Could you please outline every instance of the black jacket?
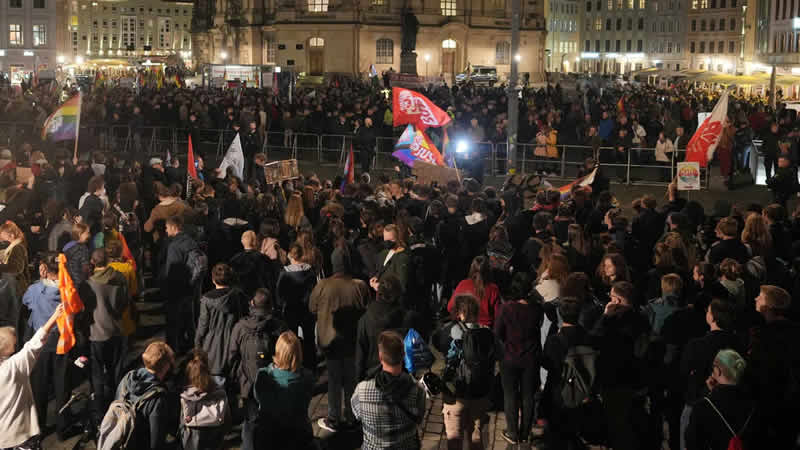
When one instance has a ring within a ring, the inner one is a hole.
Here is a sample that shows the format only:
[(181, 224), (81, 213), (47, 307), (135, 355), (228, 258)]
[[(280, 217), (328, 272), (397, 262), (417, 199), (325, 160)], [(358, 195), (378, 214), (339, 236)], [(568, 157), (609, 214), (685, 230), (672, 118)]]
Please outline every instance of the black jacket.
[(86, 198), (79, 212), (83, 222), (89, 226), (92, 234), (95, 234), (101, 230), (104, 205), (101, 199), (94, 194), (90, 194)]
[(609, 313), (602, 316), (596, 324), (592, 332), (596, 338), (600, 353), (604, 356), (598, 363), (598, 380), (601, 386), (608, 388), (622, 387), (633, 388), (638, 388), (646, 381), (644, 368), (645, 360), (640, 347), (649, 337), (650, 327), (644, 315), (636, 309), (631, 307), (612, 308)]
[(247, 301), (242, 291), (237, 288), (215, 289), (204, 294), (200, 301), (200, 311), (195, 338), (195, 346), (202, 348), (208, 353), (209, 367), (212, 374), (226, 376), (226, 363), (230, 360), (229, 353), (234, 325), (244, 316), (247, 309)]
[(726, 258), (731, 258), (744, 265), (750, 258), (750, 250), (737, 238), (734, 239), (722, 240), (714, 244), (709, 251), (706, 260), (716, 266)]
[(194, 290), (189, 282), (191, 276), (189, 268), (187, 264), (187, 258), (190, 251), (198, 248), (197, 244), (189, 235), (184, 232), (180, 232), (169, 240), (165, 246), (166, 250), (163, 251), (162, 262), (160, 269), (159, 279), (162, 284), (162, 289), (166, 294), (166, 298), (170, 300), (177, 301), (190, 295)]
[(579, 325), (563, 327), (558, 332), (547, 337), (544, 348), (543, 366), (548, 372), (545, 388), (545, 392), (550, 395), (554, 405), (562, 405), (561, 393), (557, 386), (560, 386), (564, 360), (569, 348), (580, 345), (591, 345), (591, 341), (587, 332)]
[[(708, 397), (730, 426), (742, 439), (745, 448), (756, 448), (750, 445), (758, 446), (759, 440), (756, 435), (761, 426), (754, 402), (749, 397), (741, 387), (726, 385), (716, 387)], [(687, 450), (726, 450), (733, 435), (723, 420), (707, 400), (700, 400), (693, 407), (685, 433)]]
[(376, 138), (376, 132), (374, 127), (361, 126), (356, 133), (354, 140), (356, 149), (360, 151), (365, 151), (371, 153), (375, 152)]
[(276, 306), (281, 312), (285, 321), (293, 328), (304, 318), (309, 315), (309, 299), (312, 291), (317, 282), (315, 269), (308, 264), (288, 265), (280, 273), (278, 277), (275, 297), (276, 301)]
[(681, 376), (687, 380), (686, 404), (692, 405), (700, 400), (706, 391), (705, 381), (711, 373), (712, 365), (717, 353), (724, 349), (732, 349), (741, 353), (743, 349), (739, 338), (733, 333), (723, 330), (709, 331), (705, 336), (690, 340), (685, 349), (681, 358), (680, 369)]
[[(369, 305), (363, 316), (359, 319), (356, 340), (356, 374), (359, 380), (366, 379), (369, 371), (379, 365), (377, 342), (379, 334), (387, 329), (404, 330), (411, 325), (410, 313), (398, 304), (389, 303), (379, 299)], [(401, 335), (406, 335), (403, 331)]]
[(252, 297), (257, 289), (264, 287), (274, 291), (274, 287), (276, 281), (271, 270), (268, 258), (263, 254), (256, 250), (244, 250), (233, 257), (229, 263), (238, 277), (239, 284), (241, 288), (247, 296)]

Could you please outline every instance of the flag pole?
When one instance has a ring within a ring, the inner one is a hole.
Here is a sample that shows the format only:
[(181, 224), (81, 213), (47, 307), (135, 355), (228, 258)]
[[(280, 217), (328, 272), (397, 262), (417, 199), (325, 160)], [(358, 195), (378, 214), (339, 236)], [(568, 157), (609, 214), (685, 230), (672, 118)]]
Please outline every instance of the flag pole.
[(77, 167), (78, 161), (78, 147), (79, 139), (80, 121), (82, 101), (82, 92), (79, 91), (78, 97), (78, 104), (76, 120), (76, 124), (75, 139), (73, 157), (73, 165)]

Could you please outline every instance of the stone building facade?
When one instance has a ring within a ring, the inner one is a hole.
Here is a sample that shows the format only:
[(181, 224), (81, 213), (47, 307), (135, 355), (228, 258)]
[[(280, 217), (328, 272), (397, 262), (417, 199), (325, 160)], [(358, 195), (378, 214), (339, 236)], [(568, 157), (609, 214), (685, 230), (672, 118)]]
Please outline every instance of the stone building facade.
[[(193, 22), (193, 58), (196, 65), (213, 63), (278, 65), (283, 69), (313, 75), (339, 73), (349, 75), (367, 73), (373, 63), (378, 72), (392, 68), (399, 72), (402, 36), (401, 19), (406, 8), (410, 8), (420, 23), (416, 44), (418, 74), (431, 76), (443, 74), (448, 81), (469, 64), (496, 66), (500, 77), (510, 71), (511, 54), (510, 45), (511, 0), (358, 0), (353, 2), (341, 0), (269, 0), (262, 2), (251, 0), (197, 0)], [(532, 79), (541, 79), (545, 64), (546, 35), (543, 0), (521, 0), (520, 73), (529, 72)]]

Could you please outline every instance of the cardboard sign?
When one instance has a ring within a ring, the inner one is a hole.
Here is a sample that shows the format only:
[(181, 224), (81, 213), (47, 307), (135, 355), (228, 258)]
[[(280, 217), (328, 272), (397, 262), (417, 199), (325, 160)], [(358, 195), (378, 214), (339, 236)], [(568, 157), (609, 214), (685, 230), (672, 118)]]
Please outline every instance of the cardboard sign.
[(296, 159), (289, 159), (291, 160), (274, 161), (276, 162), (269, 163), (264, 166), (265, 175), (265, 179), (268, 184), (276, 183), (295, 178), (299, 178), (299, 171), (297, 161)]
[(700, 171), (699, 162), (677, 162), (677, 190), (700, 190), (701, 188)]
[(441, 186), (445, 185), (451, 180), (461, 181), (461, 172), (457, 169), (431, 164), (418, 160), (414, 164), (412, 172), (416, 177), (418, 183), (425, 184), (430, 184), (434, 182)]

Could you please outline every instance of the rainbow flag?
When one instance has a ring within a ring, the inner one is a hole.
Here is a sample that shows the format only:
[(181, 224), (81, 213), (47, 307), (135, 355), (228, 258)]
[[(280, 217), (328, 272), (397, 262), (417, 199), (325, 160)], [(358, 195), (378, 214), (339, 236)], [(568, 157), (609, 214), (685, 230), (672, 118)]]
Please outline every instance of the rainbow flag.
[(572, 192), (574, 188), (580, 188), (585, 187), (591, 185), (594, 181), (597, 170), (596, 167), (591, 173), (557, 189), (561, 195), (561, 200), (566, 200)]
[(51, 141), (62, 141), (66, 140), (77, 139), (81, 109), (81, 95), (78, 94), (67, 101), (48, 117), (44, 124), (42, 132), (42, 139), (45, 140), (49, 137)]
[(391, 154), (410, 167), (414, 167), (415, 161), (420, 160), (427, 163), (441, 166), (445, 165), (442, 156), (425, 133), (421, 130), (416, 129), (413, 125), (409, 124), (398, 140), (395, 146), (395, 151)]

